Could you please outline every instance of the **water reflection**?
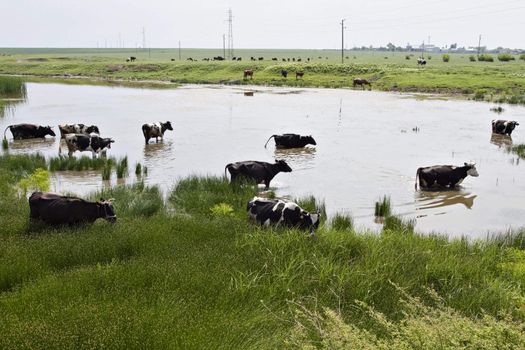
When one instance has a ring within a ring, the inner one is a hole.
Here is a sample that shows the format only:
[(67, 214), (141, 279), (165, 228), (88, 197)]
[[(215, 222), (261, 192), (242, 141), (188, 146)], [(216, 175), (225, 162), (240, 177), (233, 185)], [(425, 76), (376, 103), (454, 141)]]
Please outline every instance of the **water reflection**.
[(478, 196), (469, 192), (451, 190), (449, 191), (421, 191), (417, 192), (416, 197), (416, 210), (421, 210), (438, 208), (452, 206), (458, 204), (464, 205), (468, 210), (473, 208), (475, 198)]
[(172, 142), (166, 142), (160, 141), (162, 142), (144, 145), (144, 152), (143, 150), (144, 157), (146, 161), (152, 161), (160, 159), (164, 159), (167, 153), (167, 151), (170, 151), (172, 146)]
[(316, 147), (304, 147), (302, 148), (293, 148), (289, 149), (275, 148), (274, 155), (276, 159), (283, 159), (291, 166), (293, 170), (301, 170), (308, 169), (313, 167), (316, 153)]
[(17, 152), (17, 151), (21, 153), (25, 151), (32, 151), (30, 152), (39, 151), (50, 151), (55, 144), (55, 137), (50, 137), (52, 138), (48, 138), (42, 139), (43, 138), (34, 139), (14, 140), (9, 143), (9, 149)]
[(502, 135), (494, 133), (492, 133), (490, 141), (490, 143), (495, 145), (499, 148), (503, 148), (506, 150), (510, 148), (513, 144), (512, 136), (508, 135)]

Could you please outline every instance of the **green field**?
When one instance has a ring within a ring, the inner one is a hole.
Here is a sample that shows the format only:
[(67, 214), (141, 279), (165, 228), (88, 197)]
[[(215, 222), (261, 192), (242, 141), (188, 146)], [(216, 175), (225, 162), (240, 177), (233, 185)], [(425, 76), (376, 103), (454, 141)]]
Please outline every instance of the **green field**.
[[(165, 202), (158, 188), (140, 184), (116, 187), (92, 194), (92, 198), (115, 198), (116, 224), (97, 222), (92, 226), (52, 229), (28, 223), (28, 202), (16, 184), (37, 169), (49, 167), (43, 156), (0, 156), (0, 331), (0, 349), (165, 349), (316, 349), (524, 349), (525, 338), (525, 232), (496, 236), (485, 241), (450, 240), (440, 235), (422, 236), (411, 231), (410, 224), (393, 217), (388, 217), (381, 233), (355, 232), (348, 217), (337, 215), (334, 223), (324, 222), (314, 238), (308, 239), (303, 231), (285, 229), (262, 229), (248, 223), (245, 204), (255, 193), (254, 186), (232, 186), (222, 178), (185, 178), (176, 185)], [(313, 198), (302, 202), (311, 209)]]
[[(32, 77), (87, 81), (128, 83), (146, 82), (216, 84), (255, 84), (260, 85), (339, 88), (352, 86), (353, 79), (357, 77), (368, 78), (372, 83), (372, 89), (392, 91), (439, 93), (481, 100), (525, 104), (525, 62), (515, 55), (515, 61), (501, 62), (493, 54), (494, 62), (471, 62), (468, 54), (450, 54), (450, 62), (443, 62), (441, 54), (426, 54), (427, 66), (418, 68), (416, 61), (419, 53), (363, 51), (346, 51), (344, 65), (340, 63), (340, 52), (336, 50), (237, 50), (235, 55), (242, 57), (242, 61), (202, 61), (202, 59), (222, 55), (222, 49), (182, 49), (180, 61), (177, 49), (136, 50), (132, 49), (9, 49), (0, 49), (0, 74), (28, 75)], [(243, 80), (244, 69), (254, 69), (254, 80)], [(295, 71), (305, 71), (304, 79), (295, 80)], [(301, 62), (282, 62), (283, 58), (302, 58)], [(289, 76), (286, 80), (280, 76), (281, 69), (289, 70)], [(137, 62), (124, 62), (128, 56), (137, 56)], [(250, 57), (264, 57), (262, 61), (251, 61)], [(196, 61), (187, 61), (190, 56)]]

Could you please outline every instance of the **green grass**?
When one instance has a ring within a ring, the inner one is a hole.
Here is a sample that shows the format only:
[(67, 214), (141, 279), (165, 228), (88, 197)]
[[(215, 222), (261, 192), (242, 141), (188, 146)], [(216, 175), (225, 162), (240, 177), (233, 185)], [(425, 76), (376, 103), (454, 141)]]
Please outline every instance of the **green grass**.
[(26, 94), (26, 89), (24, 81), (20, 78), (16, 77), (0, 76), (0, 98), (25, 98)]
[(385, 217), (385, 218), (390, 216), (392, 212), (391, 209), (391, 202), (390, 197), (386, 196), (383, 196), (383, 198), (375, 203), (375, 207), (374, 214), (377, 217)]
[[(67, 348), (84, 349), (98, 348), (271, 349), (292, 347), (323, 346), (317, 340), (360, 339), (371, 348), (378, 344), (396, 345), (403, 340), (428, 340), (429, 348), (455, 340), (476, 344), (482, 339), (490, 350), (493, 345), (520, 344), (525, 318), (525, 258), (522, 231), (484, 241), (451, 240), (439, 235), (423, 236), (406, 229), (386, 228), (380, 233), (356, 232), (348, 228), (348, 219), (338, 230), (322, 226), (313, 239), (307, 239), (307, 233), (293, 229), (275, 228), (263, 229), (247, 221), (246, 203), (256, 192), (255, 186), (231, 184), (223, 177), (190, 177), (177, 182), (165, 203), (158, 188), (139, 183), (129, 186), (117, 186), (91, 195), (91, 199), (114, 198), (117, 224), (100, 221), (88, 226), (34, 229), (28, 224), (28, 199), (18, 196), (12, 185), (46, 163), (41, 157), (2, 155), (0, 161), (0, 348), (63, 349)], [(320, 203), (308, 198), (303, 203), (318, 207)], [(308, 328), (311, 320), (320, 327)]]
[(510, 149), (510, 151), (518, 155), (520, 158), (525, 159), (525, 144), (520, 144), (516, 145), (513, 145)]
[(98, 170), (104, 168), (108, 163), (111, 164), (115, 161), (114, 160), (101, 157), (95, 158), (90, 157), (86, 156), (82, 156), (79, 158), (64, 156), (60, 156), (56, 157), (52, 157), (48, 159), (49, 167), (49, 171), (77, 171), (94, 170)]
[[(407, 52), (386, 53), (382, 52), (348, 51), (348, 59), (341, 65), (338, 50), (238, 50), (236, 55), (243, 57), (243, 62), (217, 61), (204, 62), (201, 58), (221, 55), (220, 50), (183, 49), (183, 60), (178, 60), (177, 50), (157, 49), (147, 52), (131, 50), (61, 49), (0, 49), (7, 56), (0, 56), (0, 74), (19, 74), (48, 79), (60, 78), (65, 81), (87, 83), (150, 84), (155, 82), (160, 86), (167, 87), (181, 83), (241, 84), (306, 87), (352, 87), (355, 76), (365, 78), (372, 82), (373, 90), (440, 93), (472, 98), (477, 90), (486, 90), (483, 100), (525, 104), (525, 77), (523, 73), (525, 63), (522, 59), (505, 62), (487, 62), (488, 55), (481, 56), (484, 62), (470, 62), (468, 54), (449, 54), (449, 63), (439, 59), (429, 60), (425, 67), (418, 67), (415, 60), (406, 60)], [(304, 79), (297, 80), (292, 78), (284, 79), (280, 76), (280, 69), (287, 69), (291, 73), (304, 70)], [(254, 69), (254, 79), (242, 80), (244, 69)], [(282, 62), (285, 57), (302, 57), (302, 62)], [(124, 59), (131, 55), (137, 56), (137, 62), (127, 64)], [(266, 60), (253, 62), (248, 59), (252, 56), (256, 57), (263, 56)], [(185, 61), (188, 56), (199, 60), (193, 62)], [(272, 61), (271, 57), (276, 57), (279, 61)], [(310, 62), (305, 62), (305, 58), (311, 58)], [(175, 63), (169, 60), (177, 57)]]

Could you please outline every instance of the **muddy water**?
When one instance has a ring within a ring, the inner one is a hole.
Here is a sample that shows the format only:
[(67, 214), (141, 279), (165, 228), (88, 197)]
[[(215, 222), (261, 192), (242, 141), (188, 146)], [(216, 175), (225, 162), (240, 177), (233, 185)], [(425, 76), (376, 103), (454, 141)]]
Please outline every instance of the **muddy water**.
[[(417, 220), (417, 229), (424, 232), (445, 232), (452, 236), (467, 234), (484, 238), (488, 231), (499, 231), (522, 226), (525, 219), (525, 198), (524, 165), (504, 150), (511, 144), (525, 141), (525, 108), (508, 106), (503, 114), (499, 116), (489, 111), (491, 104), (472, 102), (423, 99), (397, 94), (364, 91), (270, 88), (258, 88), (252, 97), (244, 96), (243, 88), (188, 86), (173, 90), (160, 90), (50, 84), (28, 84), (28, 97), (25, 103), (17, 106), (15, 111), (0, 120), (0, 129), (10, 124), (26, 122), (42, 124), (81, 123), (98, 125), (103, 136), (110, 136), (116, 140), (108, 154), (117, 156), (128, 155), (130, 165), (140, 162), (148, 168), (147, 183), (160, 184), (166, 191), (181, 177), (191, 174), (224, 174), (225, 163), (243, 160), (271, 161), (275, 158), (285, 158), (295, 171), (277, 175), (271, 185), (279, 195), (296, 197), (311, 194), (324, 199), (329, 213), (344, 212), (352, 214), (358, 227), (377, 229), (373, 216), (373, 202), (385, 194), (391, 196), (395, 213)], [(439, 164), (462, 164), (469, 161), (476, 161), (480, 177), (468, 177), (457, 191), (426, 192), (414, 191), (415, 172), (418, 167)], [(81, 194), (104, 186), (98, 172), (68, 172), (54, 176), (54, 190)], [(318, 144), (315, 148), (295, 150), (275, 150), (272, 140), (266, 150), (263, 146), (270, 134), (287, 133), (313, 134)], [(17, 141), (10, 143), (12, 153), (30, 153), (39, 151), (47, 155), (58, 155), (59, 138), (47, 140)], [(143, 122), (172, 121), (175, 130), (166, 132), (164, 143), (145, 145), (141, 132)], [(520, 122), (512, 138), (491, 137), (490, 120), (498, 118), (514, 119)]]

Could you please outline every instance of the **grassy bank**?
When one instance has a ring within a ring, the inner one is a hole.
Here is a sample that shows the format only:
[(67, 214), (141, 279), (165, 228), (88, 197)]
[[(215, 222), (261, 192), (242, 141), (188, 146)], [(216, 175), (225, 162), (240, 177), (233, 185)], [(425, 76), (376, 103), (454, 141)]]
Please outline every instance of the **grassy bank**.
[(525, 247), (524, 232), (487, 241), (448, 240), (440, 236), (420, 236), (398, 220), (393, 220), (379, 235), (353, 231), (350, 218), (342, 215), (333, 220), (333, 229), (326, 222), (311, 240), (302, 231), (284, 229), (263, 229), (251, 225), (246, 218), (246, 203), (255, 193), (252, 186), (231, 186), (221, 177), (193, 177), (180, 180), (165, 203), (158, 189), (140, 183), (126, 187), (117, 187), (93, 194), (91, 198), (114, 197), (118, 221), (114, 225), (101, 221), (91, 226), (53, 229), (28, 225), (28, 203), (11, 185), (45, 164), (43, 158), (27, 156), (1, 156), (0, 161), (0, 333), (0, 348), (115, 348), (254, 349), (299, 348), (376, 348), (381, 344), (420, 348), (415, 340), (426, 341), (427, 348), (454, 348), (458, 343), (473, 348), (497, 348), (494, 344), (517, 348), (523, 345), (525, 309)]
[[(468, 55), (450, 54), (450, 62), (443, 62), (437, 55), (423, 67), (418, 67), (415, 61), (417, 54), (366, 52), (348, 52), (344, 64), (340, 63), (336, 50), (239, 50), (238, 55), (244, 59), (240, 62), (202, 61), (205, 57), (209, 58), (221, 54), (212, 50), (185, 50), (181, 61), (176, 51), (156, 49), (151, 53), (133, 50), (41, 50), (17, 50), (1, 49), (8, 55), (0, 56), (0, 74), (18, 74), (50, 79), (62, 78), (71, 81), (85, 81), (92, 80), (108, 82), (130, 83), (160, 81), (166, 83), (252, 84), (261, 85), (308, 87), (352, 87), (352, 80), (356, 77), (362, 77), (370, 80), (374, 89), (388, 91), (421, 92), (452, 94), (479, 100), (525, 104), (525, 77), (522, 72), (525, 67), (525, 61), (517, 59), (509, 62), (470, 62)], [(244, 69), (254, 69), (254, 80), (243, 80)], [(295, 71), (305, 71), (304, 79), (295, 80)], [(281, 69), (289, 70), (289, 76), (286, 80), (280, 76)], [(125, 58), (131, 55), (137, 56), (137, 62), (125, 62)], [(289, 57), (301, 58), (301, 62), (281, 61)], [(251, 56), (266, 58), (261, 61), (250, 61)], [(191, 56), (197, 61), (186, 61)]]
[(23, 80), (18, 77), (14, 77), (0, 76), (0, 118), (5, 114), (5, 110), (11, 105), (15, 103), (19, 100), (23, 100), (26, 96), (26, 88)]

